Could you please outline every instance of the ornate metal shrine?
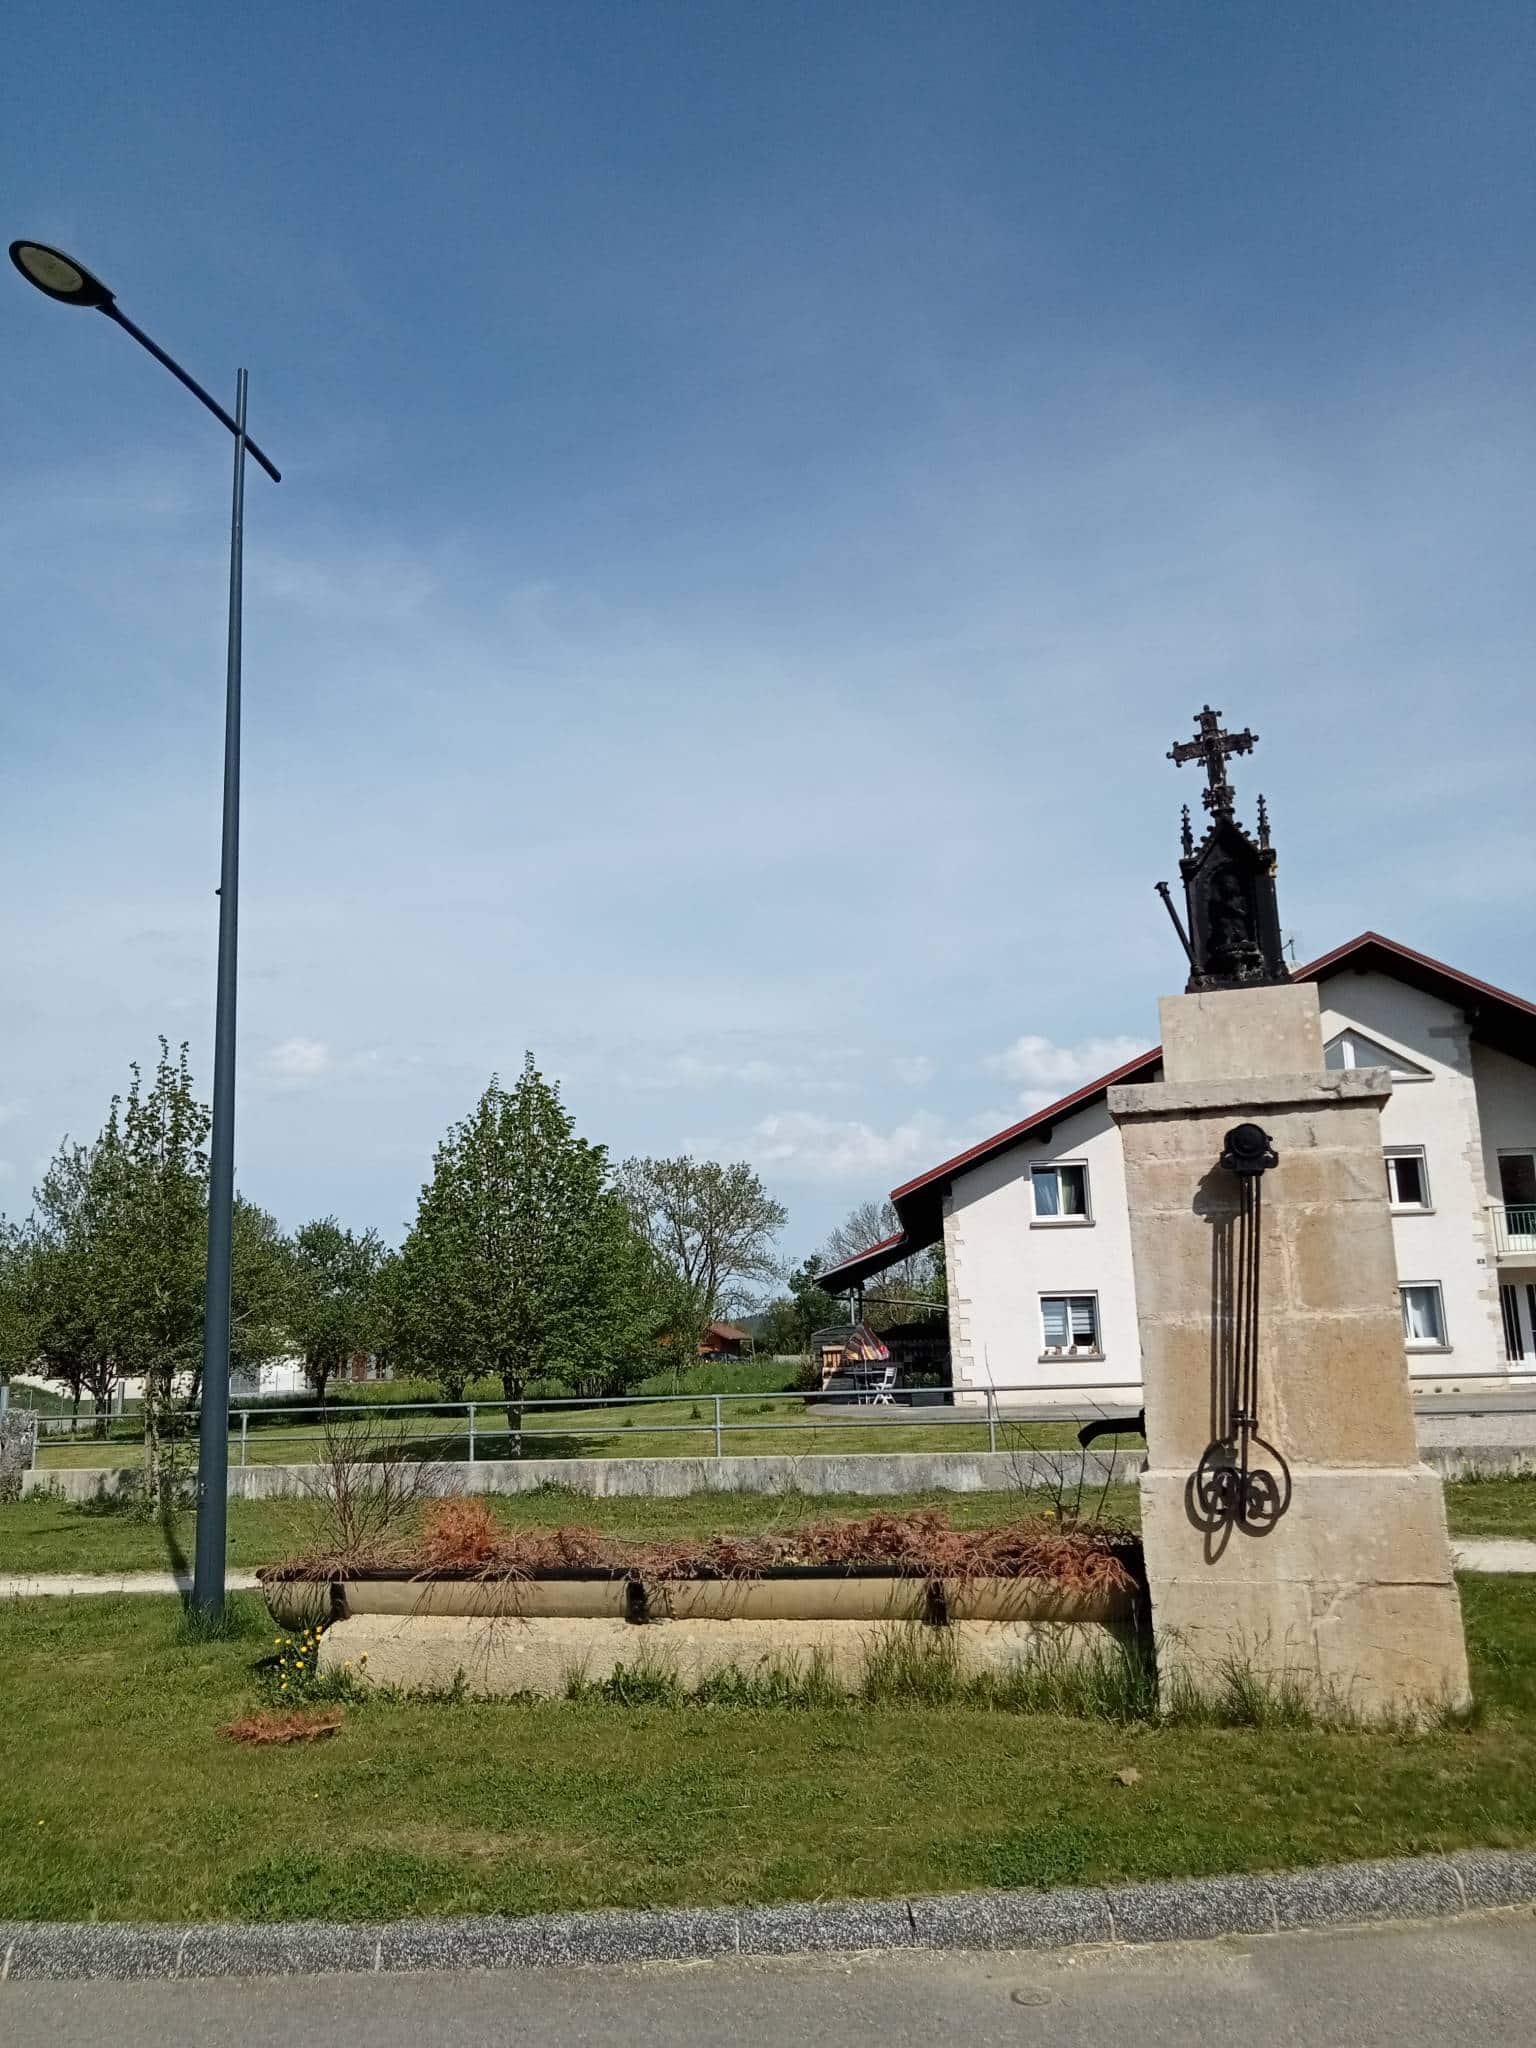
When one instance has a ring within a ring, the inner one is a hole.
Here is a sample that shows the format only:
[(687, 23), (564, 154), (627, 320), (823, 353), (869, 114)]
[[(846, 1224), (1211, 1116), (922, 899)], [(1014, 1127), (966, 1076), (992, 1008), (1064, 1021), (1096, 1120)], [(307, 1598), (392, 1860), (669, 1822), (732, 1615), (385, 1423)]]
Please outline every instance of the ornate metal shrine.
[(1268, 818), (1263, 797), (1259, 796), (1257, 837), (1251, 837), (1234, 815), (1235, 792), (1225, 773), (1229, 756), (1251, 752), (1258, 738), (1249, 730), (1229, 734), (1221, 729), (1221, 712), (1206, 705), (1198, 716), (1194, 740), (1174, 744), (1167, 757), (1177, 764), (1200, 760), (1206, 769), (1207, 785), (1201, 800), (1212, 819), (1199, 843), (1195, 843), (1188, 805), (1183, 810), (1181, 874), (1185, 893), (1187, 928), (1178, 918), (1167, 883), (1157, 885), (1191, 965), (1187, 993), (1282, 984), (1291, 979), (1283, 957), (1275, 884), (1277, 857), (1270, 843)]

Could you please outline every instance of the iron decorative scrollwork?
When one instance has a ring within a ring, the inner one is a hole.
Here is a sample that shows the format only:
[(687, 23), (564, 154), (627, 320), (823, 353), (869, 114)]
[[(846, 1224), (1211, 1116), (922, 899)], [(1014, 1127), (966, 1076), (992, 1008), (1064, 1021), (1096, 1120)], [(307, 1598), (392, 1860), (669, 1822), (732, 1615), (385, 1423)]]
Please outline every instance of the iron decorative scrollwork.
[(1191, 1506), (1208, 1532), (1238, 1528), (1255, 1535), (1266, 1533), (1286, 1512), (1291, 1502), (1292, 1478), (1284, 1456), (1260, 1433), (1258, 1376), (1263, 1174), (1279, 1162), (1270, 1138), (1257, 1123), (1236, 1125), (1226, 1134), (1220, 1164), (1237, 1178), (1239, 1197), (1226, 1271), (1222, 1274), (1216, 1310), (1223, 1354), (1218, 1366), (1216, 1434), (1202, 1456), (1190, 1481)]

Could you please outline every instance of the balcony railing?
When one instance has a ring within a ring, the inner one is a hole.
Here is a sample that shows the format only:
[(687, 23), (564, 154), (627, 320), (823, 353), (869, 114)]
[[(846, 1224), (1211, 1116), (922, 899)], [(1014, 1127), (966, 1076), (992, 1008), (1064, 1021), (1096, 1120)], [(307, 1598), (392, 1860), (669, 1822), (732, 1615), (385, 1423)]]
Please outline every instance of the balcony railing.
[(1495, 1252), (1500, 1257), (1536, 1259), (1536, 1205), (1491, 1204), (1491, 1213)]

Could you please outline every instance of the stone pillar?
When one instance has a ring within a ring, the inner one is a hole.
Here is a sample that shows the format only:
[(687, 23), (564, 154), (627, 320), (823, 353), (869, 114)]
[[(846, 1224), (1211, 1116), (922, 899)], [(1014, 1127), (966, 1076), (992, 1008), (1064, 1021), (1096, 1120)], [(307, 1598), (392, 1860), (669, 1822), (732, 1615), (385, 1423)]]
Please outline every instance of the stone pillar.
[[(1408, 1717), (1469, 1701), (1467, 1664), (1440, 1482), (1417, 1458), (1379, 1123), (1391, 1083), (1386, 1071), (1324, 1069), (1317, 989), (1310, 984), (1172, 997), (1162, 1001), (1164, 1081), (1110, 1090), (1109, 1110), (1122, 1132), (1147, 1412), (1148, 1462), (1141, 1479), (1143, 1533), (1161, 1679), (1211, 1692), (1234, 1665), (1366, 1718)], [(1256, 1333), (1258, 1431), (1289, 1468), (1290, 1504), (1270, 1526), (1215, 1520), (1199, 1508), (1193, 1476), (1208, 1446), (1222, 1434), (1233, 1343), (1232, 1258), (1242, 1194), (1237, 1176), (1219, 1165), (1226, 1131), (1248, 1120), (1268, 1131), (1279, 1161), (1261, 1177)]]

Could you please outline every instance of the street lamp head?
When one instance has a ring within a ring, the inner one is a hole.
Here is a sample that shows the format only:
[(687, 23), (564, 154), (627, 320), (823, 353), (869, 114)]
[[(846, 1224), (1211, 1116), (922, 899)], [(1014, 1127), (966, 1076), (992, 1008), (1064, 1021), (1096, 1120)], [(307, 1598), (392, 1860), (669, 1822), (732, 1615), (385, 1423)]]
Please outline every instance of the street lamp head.
[(75, 260), (57, 249), (26, 240), (15, 240), (9, 246), (10, 259), (28, 282), (56, 301), (101, 310), (109, 308), (114, 302), (114, 293)]

